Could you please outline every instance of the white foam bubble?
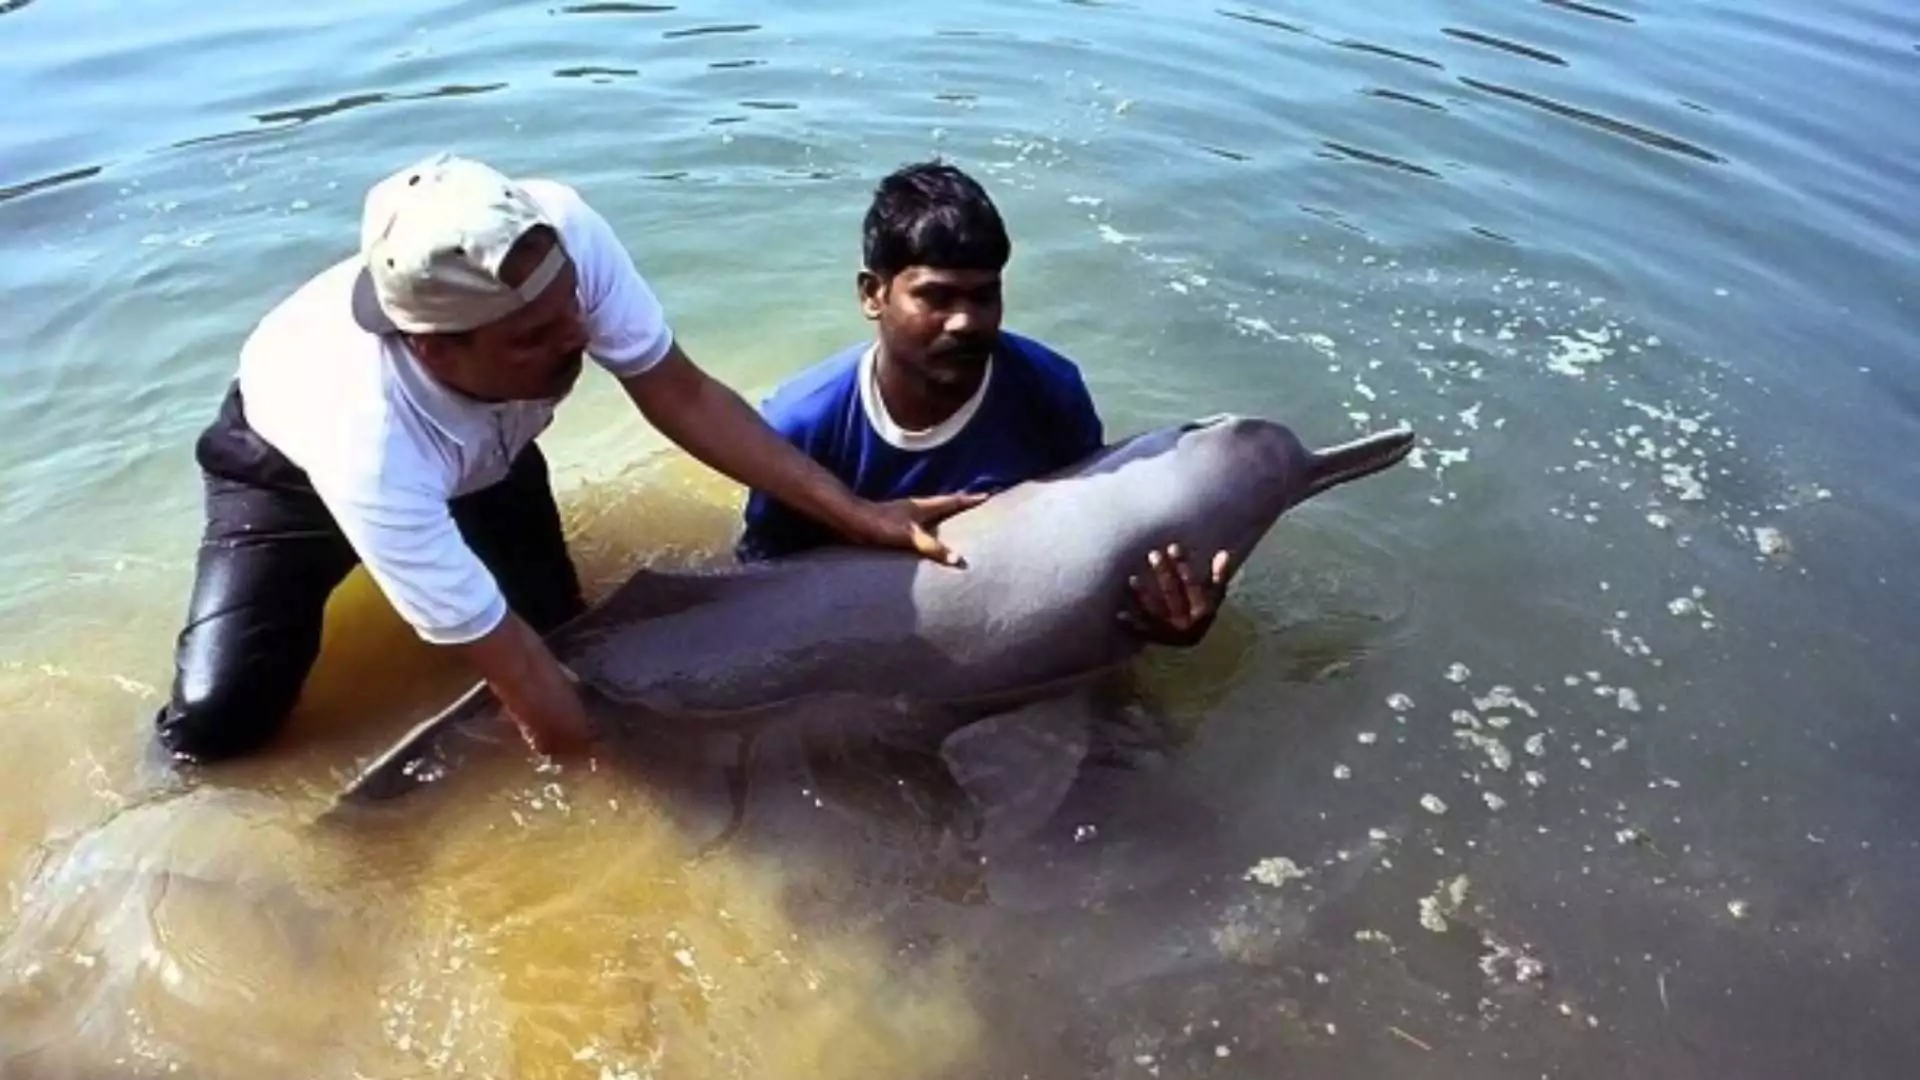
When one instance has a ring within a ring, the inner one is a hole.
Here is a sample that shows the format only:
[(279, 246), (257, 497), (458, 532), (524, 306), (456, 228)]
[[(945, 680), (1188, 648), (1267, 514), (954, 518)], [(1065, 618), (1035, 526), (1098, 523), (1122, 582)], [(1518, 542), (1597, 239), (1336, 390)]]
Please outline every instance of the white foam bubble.
[(1280, 888), (1290, 881), (1305, 879), (1310, 873), (1304, 870), (1293, 860), (1286, 857), (1275, 856), (1262, 859), (1245, 873), (1245, 879), (1275, 888)]
[(1510, 750), (1497, 738), (1471, 730), (1455, 731), (1456, 739), (1466, 744), (1476, 747), (1486, 754), (1491, 764), (1497, 769), (1504, 772), (1511, 768), (1513, 760)]
[(1239, 315), (1234, 317), (1233, 321), (1236, 327), (1244, 333), (1250, 333), (1276, 340), (1282, 340), (1282, 335), (1264, 318), (1249, 316)]
[(1545, 362), (1548, 371), (1574, 378), (1584, 378), (1587, 369), (1604, 361), (1613, 351), (1602, 347), (1611, 338), (1603, 331), (1596, 341), (1584, 331), (1577, 331), (1580, 337), (1553, 335), (1548, 340), (1555, 346)]
[(1539, 714), (1536, 708), (1526, 700), (1517, 696), (1511, 687), (1504, 685), (1495, 685), (1485, 697), (1475, 697), (1472, 702), (1477, 710), (1484, 713), (1496, 709), (1513, 709), (1524, 713), (1532, 718), (1537, 719)]
[(1337, 350), (1335, 343), (1327, 334), (1314, 332), (1300, 335), (1298, 340), (1310, 347), (1330, 357), (1336, 355)]
[(1438, 882), (1435, 893), (1418, 901), (1419, 921), (1422, 927), (1434, 933), (1444, 933), (1449, 929), (1448, 918), (1457, 916), (1465, 901), (1469, 885), (1469, 878), (1463, 874), (1451, 879)]

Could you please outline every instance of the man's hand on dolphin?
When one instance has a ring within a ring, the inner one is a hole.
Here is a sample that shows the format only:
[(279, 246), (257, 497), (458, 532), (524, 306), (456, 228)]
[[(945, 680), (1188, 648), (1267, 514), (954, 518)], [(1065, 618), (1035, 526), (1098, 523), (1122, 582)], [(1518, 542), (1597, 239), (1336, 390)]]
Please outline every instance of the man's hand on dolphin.
[(953, 566), (965, 565), (962, 556), (950, 549), (936, 537), (929, 527), (954, 514), (977, 505), (988, 497), (985, 493), (956, 493), (870, 503), (860, 529), (860, 541), (878, 546), (912, 549), (922, 556)]
[(1203, 638), (1211, 626), (1228, 581), (1231, 556), (1225, 549), (1214, 554), (1210, 581), (1197, 581), (1178, 543), (1147, 553), (1151, 581), (1143, 581), (1139, 574), (1128, 577), (1139, 610), (1122, 610), (1119, 617), (1145, 639), (1168, 646), (1191, 646)]

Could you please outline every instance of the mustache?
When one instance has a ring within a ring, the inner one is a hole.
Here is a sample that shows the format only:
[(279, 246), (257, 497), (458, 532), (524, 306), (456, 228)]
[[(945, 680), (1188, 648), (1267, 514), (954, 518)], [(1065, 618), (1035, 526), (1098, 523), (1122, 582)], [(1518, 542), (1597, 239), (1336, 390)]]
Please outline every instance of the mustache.
[(937, 359), (952, 359), (984, 357), (992, 348), (995, 340), (990, 336), (951, 339), (943, 343), (937, 343), (928, 351), (931, 357)]

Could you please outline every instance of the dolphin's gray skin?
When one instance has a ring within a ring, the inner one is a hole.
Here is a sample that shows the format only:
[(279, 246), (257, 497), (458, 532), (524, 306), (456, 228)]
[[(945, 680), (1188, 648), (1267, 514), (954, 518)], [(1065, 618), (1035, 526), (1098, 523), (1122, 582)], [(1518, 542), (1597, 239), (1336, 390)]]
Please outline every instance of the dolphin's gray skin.
[[(639, 572), (597, 606), (549, 635), (556, 657), (579, 677), (593, 720), (604, 732), (649, 724), (733, 731), (772, 721), (803, 699), (884, 702), (975, 717), (1017, 705), (1131, 659), (1144, 645), (1117, 617), (1128, 603), (1128, 576), (1142, 572), (1146, 551), (1176, 542), (1203, 567), (1222, 549), (1237, 568), (1285, 511), (1334, 487), (1388, 468), (1410, 452), (1414, 434), (1403, 427), (1315, 453), (1284, 425), (1259, 418), (1220, 416), (1150, 431), (1104, 449), (1073, 468), (1016, 486), (943, 523), (940, 537), (966, 560), (964, 568), (945, 567), (911, 553), (847, 546), (706, 573)], [(483, 684), (418, 726), (342, 792), (343, 804), (389, 798), (419, 785), (440, 735), (499, 709)]]

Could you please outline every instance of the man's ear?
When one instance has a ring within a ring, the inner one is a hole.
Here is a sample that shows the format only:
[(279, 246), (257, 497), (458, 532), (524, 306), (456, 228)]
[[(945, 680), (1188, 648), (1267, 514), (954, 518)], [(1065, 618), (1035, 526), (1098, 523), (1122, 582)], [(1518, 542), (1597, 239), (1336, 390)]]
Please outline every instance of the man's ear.
[(863, 315), (868, 320), (877, 320), (884, 306), (886, 285), (878, 274), (863, 267), (857, 274), (856, 285), (858, 298)]

